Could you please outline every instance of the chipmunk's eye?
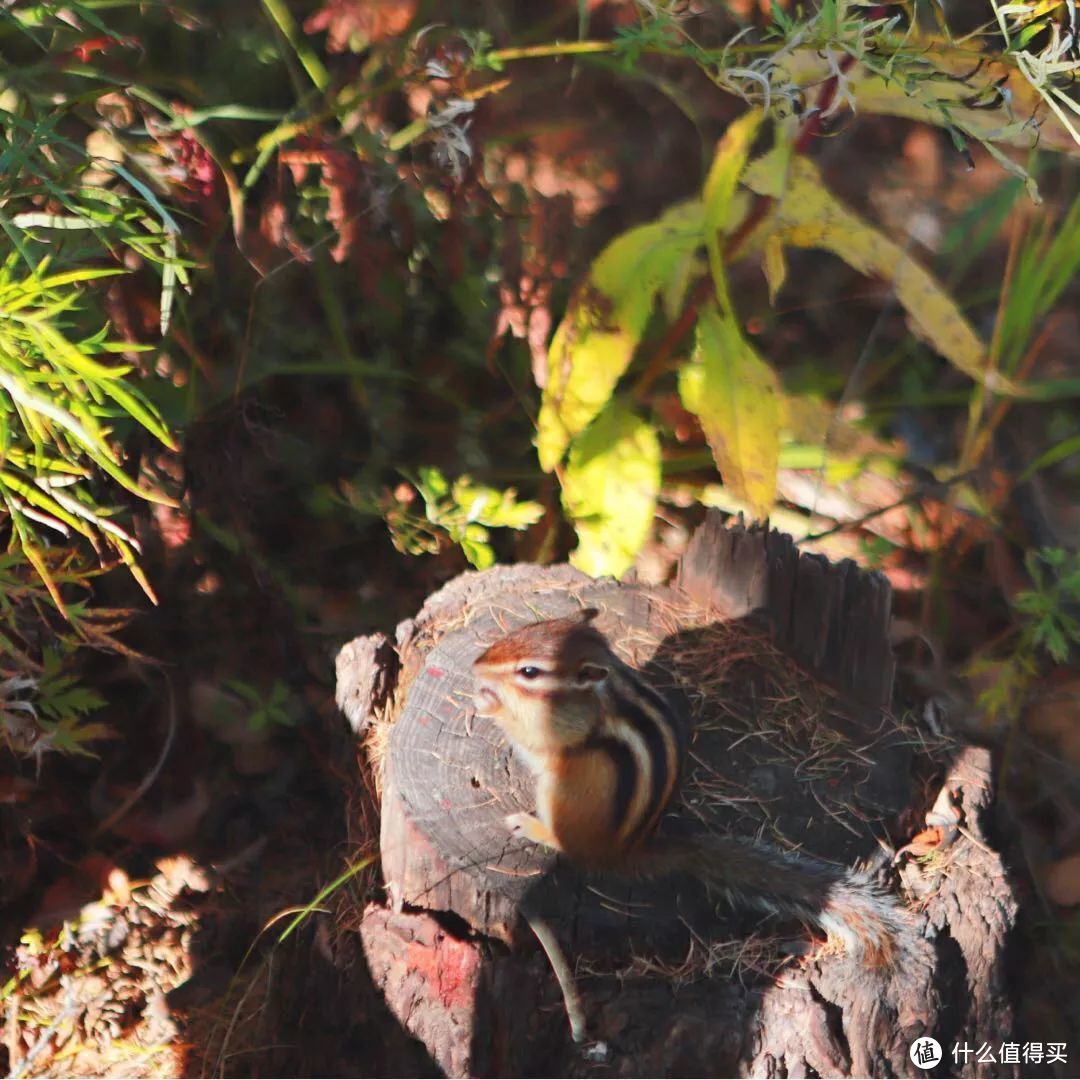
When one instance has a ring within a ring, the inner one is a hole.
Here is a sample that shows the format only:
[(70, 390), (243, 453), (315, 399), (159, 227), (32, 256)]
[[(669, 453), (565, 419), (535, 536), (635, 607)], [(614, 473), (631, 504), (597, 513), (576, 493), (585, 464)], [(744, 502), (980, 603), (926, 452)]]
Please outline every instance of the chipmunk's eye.
[(533, 680), (539, 677), (542, 673), (540, 668), (531, 665), (522, 667), (517, 670), (518, 675), (527, 680)]

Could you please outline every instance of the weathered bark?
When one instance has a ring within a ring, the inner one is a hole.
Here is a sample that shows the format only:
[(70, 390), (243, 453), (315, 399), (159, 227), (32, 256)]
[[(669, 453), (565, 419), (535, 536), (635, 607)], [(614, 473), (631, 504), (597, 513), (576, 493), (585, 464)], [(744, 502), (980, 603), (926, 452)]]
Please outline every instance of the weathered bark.
[[(933, 754), (888, 712), (894, 665), (888, 644), (889, 590), (884, 578), (802, 555), (780, 534), (723, 528), (711, 517), (692, 541), (673, 589), (593, 580), (568, 567), (519, 566), (463, 575), (431, 598), (417, 617), (398, 628), (395, 663), (378, 663), (382, 642), (352, 643), (339, 659), (339, 699), (352, 703), (353, 725), (376, 713), (382, 793), (381, 858), (393, 915), (371, 910), (364, 917), (365, 953), (393, 1011), (446, 1071), (459, 1075), (576, 1074), (595, 1070), (570, 1043), (554, 983), (519, 915), (524, 899), (554, 926), (570, 955), (593, 973), (581, 982), (593, 1030), (616, 1051), (605, 1071), (613, 1074), (912, 1075), (907, 1048), (916, 1036), (938, 1032), (939, 1039), (1005, 1039), (1012, 1020), (1001, 976), (1003, 943), (1016, 911), (1004, 873), (980, 828), (991, 793), (985, 753), (967, 750), (952, 766), (952, 751), (938, 740)], [(900, 859), (924, 938), (898, 969), (883, 971), (813, 946), (803, 928), (719, 908), (695, 881), (591, 879), (536, 846), (508, 837), (505, 814), (532, 807), (532, 784), (495, 726), (472, 711), (470, 663), (489, 642), (516, 626), (584, 608), (599, 608), (597, 624), (626, 659), (683, 700), (694, 720), (694, 740), (681, 804), (663, 826), (676, 831), (688, 821), (849, 864), (877, 853), (890, 831), (903, 841), (922, 826), (929, 779), (944, 777), (966, 828), (947, 833), (928, 868)], [(448, 951), (464, 981), (447, 997)], [(444, 919), (438, 934), (424, 912)], [(813, 957), (790, 961), (792, 946)]]

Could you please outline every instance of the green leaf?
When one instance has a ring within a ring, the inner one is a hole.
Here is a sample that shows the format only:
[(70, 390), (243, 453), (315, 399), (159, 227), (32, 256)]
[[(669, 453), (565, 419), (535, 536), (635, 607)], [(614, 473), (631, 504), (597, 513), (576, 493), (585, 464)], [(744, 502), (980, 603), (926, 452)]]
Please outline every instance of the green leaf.
[(717, 299), (724, 311), (732, 311), (723, 263), (721, 238), (728, 223), (738, 181), (746, 165), (751, 146), (763, 119), (761, 109), (752, 109), (730, 124), (720, 141), (703, 189), (705, 241)]
[(238, 679), (229, 679), (224, 681), (223, 685), (230, 690), (246, 700), (250, 704), (254, 706), (260, 706), (262, 703), (262, 698), (259, 692), (255, 687), (248, 683)]
[(485, 516), (482, 523), (494, 527), (505, 527), (520, 531), (537, 522), (543, 517), (544, 509), (541, 504), (531, 501), (515, 502), (515, 489), (507, 489), (497, 507)]
[[(46, 291), (57, 289), (70, 284), (79, 284), (104, 278), (126, 275), (128, 271), (122, 268), (80, 268), (80, 269), (57, 273), (45, 278), (29, 278), (23, 281), (13, 283), (4, 290), (5, 297), (4, 304), (7, 313), (22, 307), (28, 302), (39, 300)], [(12, 294), (22, 294), (19, 300), (12, 298)]]
[(573, 441), (563, 476), (563, 504), (576, 529), (579, 542), (569, 561), (592, 576), (621, 576), (630, 566), (647, 537), (652, 523), (661, 479), (660, 445), (654, 427), (636, 415), (618, 398), (609, 404), (586, 430)]
[(454, 503), (465, 511), (465, 520), (493, 527), (505, 527), (522, 530), (539, 520), (543, 515), (543, 508), (539, 503), (528, 501), (516, 502), (516, 489), (510, 488), (503, 491), (475, 483), (466, 474), (453, 483), (452, 494)]
[(428, 466), (421, 466), (418, 470), (419, 482), (418, 486), (426, 500), (433, 501), (443, 497), (449, 493), (450, 486), (441, 470), (436, 467)]
[(81, 721), (76, 717), (70, 715), (55, 723), (42, 722), (42, 727), (44, 734), (41, 740), (48, 748), (59, 752), (89, 757), (98, 757), (95, 753), (87, 748), (88, 743), (117, 737), (115, 730), (103, 723), (90, 721)]
[(1026, 234), (1018, 252), (1005, 304), (994, 332), (999, 345), (998, 354), (1002, 370), (1011, 373), (1016, 371), (1042, 318), (1055, 306), (1061, 295), (1080, 273), (1080, 200), (1074, 199), (1068, 212), (1058, 220), (1048, 215), (1040, 219)]
[(549, 350), (549, 372), (540, 410), (536, 443), (542, 469), (552, 471), (562, 459), (572, 439), (593, 421), (610, 399), (618, 381), (630, 363), (658, 295), (680, 272), (689, 256), (703, 244), (703, 204), (695, 201), (672, 208), (655, 222), (635, 228), (615, 239), (595, 260), (585, 283), (579, 288), (555, 334)]
[(1080, 454), (1080, 434), (1069, 437), (1047, 450), (1026, 468), (1019, 476), (1018, 482), (1023, 482), (1029, 479), (1035, 473), (1074, 455)]
[(482, 541), (478, 541), (463, 537), (460, 541), (462, 551), (471, 565), (478, 570), (489, 569), (495, 562), (494, 552), (490, 545)]
[(725, 484), (737, 497), (746, 501), (760, 518), (766, 518), (775, 500), (782, 408), (777, 376), (764, 360), (760, 358), (732, 316), (723, 314), (714, 306), (708, 306), (699, 315), (695, 349), (690, 362), (680, 371), (679, 388), (684, 407), (698, 416)]

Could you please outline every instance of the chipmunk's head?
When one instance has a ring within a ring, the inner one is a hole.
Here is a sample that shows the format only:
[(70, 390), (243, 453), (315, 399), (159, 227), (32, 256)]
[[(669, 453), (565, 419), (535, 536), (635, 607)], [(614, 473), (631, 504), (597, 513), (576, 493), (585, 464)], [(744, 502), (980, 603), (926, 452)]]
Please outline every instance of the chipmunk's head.
[(523, 627), (494, 642), (474, 663), (477, 712), (495, 720), (517, 747), (533, 757), (583, 743), (601, 718), (602, 696), (609, 676), (619, 662), (604, 636), (588, 623), (598, 613), (590, 608), (577, 617), (549, 620)]

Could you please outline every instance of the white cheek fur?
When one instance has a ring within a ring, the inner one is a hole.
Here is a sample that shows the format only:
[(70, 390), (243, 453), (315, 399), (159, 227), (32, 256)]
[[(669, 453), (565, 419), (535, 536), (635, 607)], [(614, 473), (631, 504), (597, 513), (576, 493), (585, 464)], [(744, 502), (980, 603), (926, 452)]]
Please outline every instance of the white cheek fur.
[(502, 702), (497, 693), (487, 686), (480, 686), (474, 696), (474, 700), (478, 714), (482, 716), (492, 716), (498, 713), (502, 707)]

